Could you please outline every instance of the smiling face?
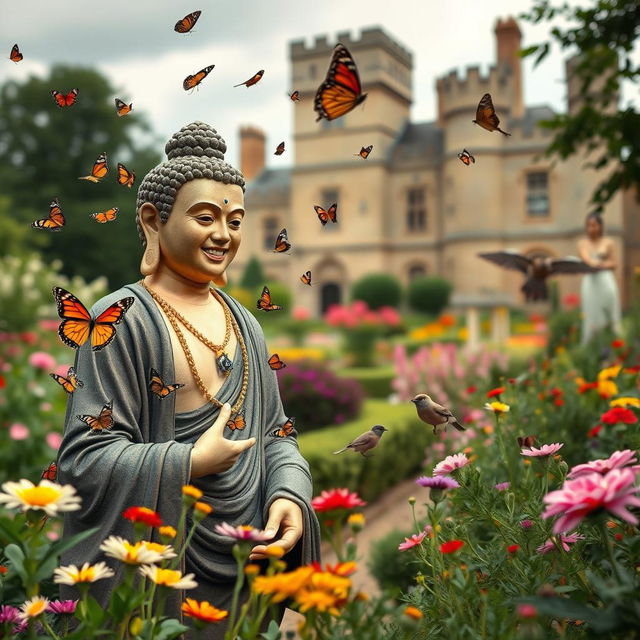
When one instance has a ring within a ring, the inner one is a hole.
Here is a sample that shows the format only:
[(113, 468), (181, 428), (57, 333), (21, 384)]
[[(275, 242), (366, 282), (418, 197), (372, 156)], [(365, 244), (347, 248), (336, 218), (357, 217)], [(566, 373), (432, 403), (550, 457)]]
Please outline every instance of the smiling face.
[(602, 226), (599, 222), (595, 217), (588, 217), (586, 223), (586, 232), (590, 239), (595, 240), (601, 236), (603, 231)]
[(158, 225), (158, 236), (160, 251), (160, 268), (165, 268), (181, 278), (199, 284), (219, 279), (236, 255), (241, 239), (240, 229), (244, 215), (244, 201), (242, 187), (209, 179), (195, 179), (186, 183), (179, 189), (170, 215), (166, 223)]

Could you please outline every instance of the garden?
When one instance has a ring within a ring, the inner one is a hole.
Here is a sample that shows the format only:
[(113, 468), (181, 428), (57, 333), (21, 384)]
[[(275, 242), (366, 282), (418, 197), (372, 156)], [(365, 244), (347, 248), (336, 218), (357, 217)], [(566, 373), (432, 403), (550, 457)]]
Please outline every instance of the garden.
[[(213, 510), (196, 487), (185, 484), (177, 527), (167, 524), (175, 514), (157, 513), (144, 504), (133, 504), (121, 515), (132, 522), (130, 538), (104, 537), (104, 563), (61, 566), (60, 553), (94, 532), (61, 538), (63, 513), (82, 508), (74, 487), (57, 484), (50, 465), (60, 444), (67, 396), (60, 379), (69, 379), (73, 353), (59, 341), (51, 286), (64, 286), (89, 303), (105, 294), (106, 282), (66, 281), (58, 266), (34, 257), (4, 259), (0, 267), (0, 297), (4, 325), (0, 334), (0, 590), (0, 638), (169, 638), (194, 637), (225, 619), (228, 639), (281, 638), (277, 610), (284, 603), (305, 616), (295, 634), (307, 639), (448, 638), (639, 638), (640, 498), (635, 478), (640, 470), (640, 310), (631, 308), (624, 318), (624, 335), (601, 334), (587, 349), (578, 345), (580, 319), (575, 298), (554, 302), (547, 317), (512, 312), (510, 341), (499, 347), (490, 343), (489, 319), (482, 320), (485, 340), (478, 350), (466, 349), (464, 319), (446, 309), (449, 290), (443, 281), (418, 280), (407, 294), (388, 278), (374, 274), (354, 286), (350, 303), (332, 307), (318, 320), (289, 302), (287, 314), (260, 317), (270, 350), (283, 365), (276, 373), (285, 410), (297, 419), (299, 445), (313, 472), (315, 510), (333, 561), (294, 568), (285, 565), (280, 547), (268, 547), (265, 567), (249, 562), (249, 550), (265, 534), (257, 529), (221, 524), (218, 533), (234, 540), (238, 574), (231, 608), (189, 598), (195, 577), (178, 570), (197, 524)], [(356, 574), (363, 569), (359, 536), (368, 525), (362, 511), (407, 478), (416, 484), (395, 531), (374, 543), (368, 567), (380, 586), (373, 594), (356, 589)], [(438, 432), (420, 421), (410, 399), (425, 391), (453, 411), (465, 429)], [(333, 453), (376, 423), (389, 429), (370, 456)], [(91, 597), (91, 584), (112, 575), (114, 563), (123, 567), (123, 578), (104, 609)], [(164, 614), (166, 600), (174, 590), (185, 590), (181, 621)], [(257, 287), (241, 282), (228, 290), (251, 309)], [(75, 587), (77, 599), (60, 600), (59, 585)], [(276, 284), (273, 288), (287, 304), (287, 290)], [(238, 595), (247, 585), (251, 596), (244, 603)], [(428, 310), (414, 301), (430, 299)]]

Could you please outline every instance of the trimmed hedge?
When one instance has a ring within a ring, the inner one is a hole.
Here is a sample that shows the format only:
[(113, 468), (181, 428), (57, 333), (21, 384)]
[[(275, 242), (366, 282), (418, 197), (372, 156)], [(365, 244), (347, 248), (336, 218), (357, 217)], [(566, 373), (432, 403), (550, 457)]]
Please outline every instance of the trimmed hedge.
[(397, 278), (387, 273), (374, 273), (366, 276), (355, 282), (351, 289), (351, 300), (361, 300), (366, 302), (370, 309), (376, 310), (384, 306), (398, 307), (402, 299), (402, 286)]
[[(308, 461), (310, 466), (314, 485), (314, 495), (331, 488), (346, 487), (353, 491), (357, 491), (364, 500), (374, 500), (384, 491), (421, 469), (425, 458), (425, 449), (434, 441), (430, 428), (418, 419), (414, 406), (409, 403), (401, 405), (389, 405), (385, 400), (365, 400), (362, 417), (338, 427), (331, 427), (305, 434), (304, 425), (300, 425), (301, 432), (298, 439), (301, 452)], [(349, 451), (334, 456), (332, 452), (341, 448), (376, 424), (382, 424), (389, 429), (369, 458), (364, 458), (359, 454)]]
[(354, 367), (350, 368), (341, 369), (336, 372), (341, 377), (356, 379), (364, 389), (367, 398), (374, 398), (387, 399), (392, 392), (391, 383), (395, 376), (393, 367)]
[(413, 279), (410, 283), (408, 289), (408, 303), (412, 310), (437, 315), (442, 312), (447, 305), (453, 288), (452, 284), (444, 278), (438, 277), (423, 276)]

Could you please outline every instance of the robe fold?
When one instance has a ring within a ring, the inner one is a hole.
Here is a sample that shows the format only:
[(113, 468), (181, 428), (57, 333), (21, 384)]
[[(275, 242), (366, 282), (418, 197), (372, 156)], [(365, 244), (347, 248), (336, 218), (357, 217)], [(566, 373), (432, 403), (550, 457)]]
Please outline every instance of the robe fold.
[[(291, 567), (319, 559), (320, 535), (318, 521), (310, 505), (313, 487), (308, 465), (297, 448), (296, 433), (284, 438), (272, 435), (287, 419), (281, 403), (275, 372), (268, 366), (268, 353), (260, 325), (248, 311), (223, 291), (218, 291), (230, 307), (246, 343), (249, 367), (249, 380), (244, 405), (246, 428), (224, 432), (227, 439), (257, 438), (256, 445), (243, 452), (237, 462), (225, 472), (190, 480), (190, 460), (193, 443), (216, 420), (219, 409), (208, 403), (192, 411), (175, 414), (175, 393), (161, 399), (149, 390), (150, 369), (155, 368), (165, 383), (195, 384), (193, 380), (175, 380), (171, 339), (164, 317), (147, 291), (138, 282), (124, 287), (100, 300), (91, 310), (94, 317), (118, 300), (131, 295), (136, 299), (117, 328), (115, 339), (104, 349), (93, 352), (89, 341), (77, 350), (75, 366), (79, 379), (85, 383), (68, 398), (63, 440), (58, 453), (58, 482), (73, 485), (82, 499), (82, 509), (64, 515), (64, 537), (98, 526), (98, 532), (63, 554), (62, 565), (106, 560), (117, 574), (92, 584), (90, 593), (105, 607), (111, 590), (121, 581), (123, 564), (105, 556), (98, 547), (111, 534), (133, 541), (133, 525), (121, 515), (129, 506), (144, 506), (158, 511), (165, 524), (176, 526), (180, 511), (183, 485), (193, 484), (205, 492), (201, 500), (212, 504), (214, 511), (199, 524), (182, 563), (182, 571), (196, 573), (198, 599), (207, 599), (216, 607), (216, 594), (230, 590), (237, 571), (231, 552), (233, 541), (212, 531), (215, 524), (225, 521), (234, 525), (249, 524), (260, 529), (266, 525), (270, 504), (280, 496), (294, 501), (302, 508), (304, 533), (296, 548), (283, 558)], [(216, 395), (219, 401), (234, 404), (242, 384), (242, 358), (239, 344), (233, 359), (233, 369)], [(112, 400), (114, 425), (111, 429), (93, 433), (76, 415), (98, 415), (104, 404)], [(189, 592), (171, 590), (164, 614), (181, 619), (180, 605)], [(61, 598), (77, 598), (76, 589), (61, 585)]]

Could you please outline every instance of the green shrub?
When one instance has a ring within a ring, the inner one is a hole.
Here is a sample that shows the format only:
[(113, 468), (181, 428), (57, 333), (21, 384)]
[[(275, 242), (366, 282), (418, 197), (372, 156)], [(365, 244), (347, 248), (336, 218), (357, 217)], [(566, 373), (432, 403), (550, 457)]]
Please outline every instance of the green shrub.
[(355, 367), (342, 369), (338, 371), (339, 375), (344, 377), (356, 379), (363, 387), (367, 398), (375, 398), (386, 399), (392, 393), (391, 382), (395, 376), (394, 371), (392, 367)]
[(258, 258), (254, 255), (252, 255), (247, 263), (239, 284), (242, 288), (249, 289), (253, 289), (259, 286), (263, 286), (266, 279), (262, 266)]
[[(254, 302), (248, 308), (254, 314), (261, 324), (266, 323), (278, 323), (287, 318), (291, 314), (292, 300), (292, 295), (290, 289), (283, 283), (274, 281), (268, 282), (263, 282), (254, 289), (255, 296)], [(257, 301), (260, 297), (264, 286), (268, 287), (271, 297), (272, 304), (280, 305), (283, 309), (266, 312), (261, 310), (257, 311)]]
[(410, 586), (415, 585), (415, 577), (420, 565), (417, 561), (415, 551), (411, 550), (403, 552), (398, 551), (398, 546), (405, 538), (413, 535), (416, 531), (395, 529), (373, 543), (370, 551), (370, 555), (367, 566), (371, 574), (376, 580), (380, 589), (395, 598), (402, 592), (406, 592)]
[[(387, 489), (420, 470), (424, 461), (426, 448), (433, 440), (431, 430), (418, 419), (412, 404), (390, 405), (384, 400), (366, 400), (361, 418), (337, 427), (328, 427), (305, 435), (304, 424), (300, 424), (299, 442), (301, 451), (310, 464), (315, 494), (334, 487), (345, 487), (357, 492), (366, 500), (374, 499)], [(334, 456), (332, 452), (341, 448), (376, 424), (382, 424), (389, 429), (370, 457), (364, 458), (359, 454), (349, 451)]]
[(576, 345), (580, 339), (580, 311), (576, 309), (567, 311), (559, 311), (552, 314), (549, 320), (549, 338), (547, 347), (549, 354), (554, 354), (557, 348), (561, 346), (568, 348)]
[(402, 298), (402, 288), (399, 282), (394, 276), (384, 273), (378, 273), (365, 276), (352, 285), (351, 296), (351, 300), (361, 300), (367, 303), (370, 309), (376, 310), (384, 306), (398, 307)]
[(440, 277), (428, 277), (417, 277), (410, 282), (408, 290), (408, 303), (412, 310), (435, 314), (440, 314), (447, 305), (452, 290), (452, 286), (450, 282)]

